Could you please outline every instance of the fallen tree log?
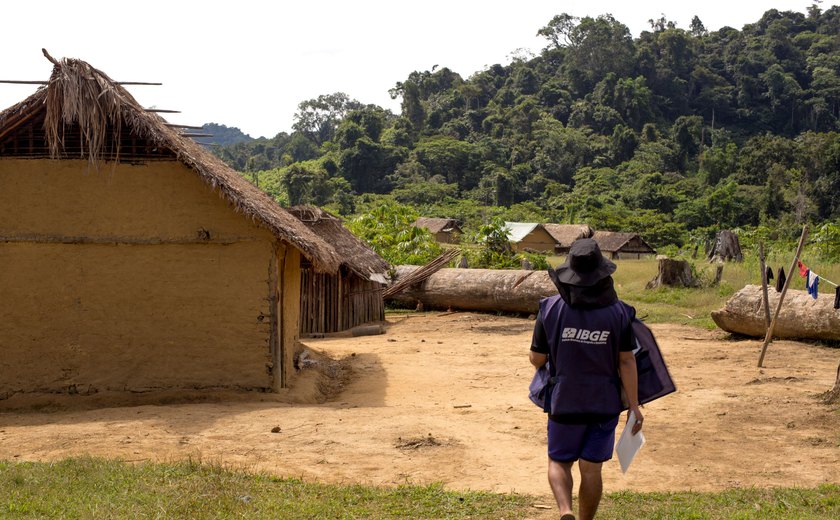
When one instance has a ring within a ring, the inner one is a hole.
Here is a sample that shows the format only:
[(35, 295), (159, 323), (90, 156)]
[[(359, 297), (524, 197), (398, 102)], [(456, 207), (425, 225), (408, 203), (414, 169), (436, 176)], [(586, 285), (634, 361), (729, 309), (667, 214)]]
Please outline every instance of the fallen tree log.
[[(788, 290), (777, 320), (773, 335), (777, 338), (795, 339), (840, 340), (840, 311), (833, 308), (834, 295), (823, 294), (816, 300), (805, 291)], [(767, 330), (761, 285), (747, 285), (728, 300), (723, 309), (710, 313), (717, 326), (728, 332), (749, 336), (764, 338)], [(769, 308), (775, 310), (779, 300), (779, 293), (769, 291)]]
[[(424, 309), (457, 309), (464, 310), (533, 313), (537, 312), (540, 299), (557, 294), (557, 290), (545, 271), (444, 268), (429, 276), (425, 281), (407, 288), (390, 298), (389, 302), (402, 307), (415, 308), (418, 302), (422, 303)], [(401, 265), (396, 267), (395, 284), (419, 268), (418, 266)]]

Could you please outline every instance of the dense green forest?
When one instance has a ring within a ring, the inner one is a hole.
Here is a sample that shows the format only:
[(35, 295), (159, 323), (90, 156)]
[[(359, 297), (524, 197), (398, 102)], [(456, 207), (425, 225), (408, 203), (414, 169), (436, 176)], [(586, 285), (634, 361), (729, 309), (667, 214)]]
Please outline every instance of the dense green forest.
[(446, 67), (414, 72), (394, 86), (390, 94), (401, 101), (400, 115), (374, 105), (364, 105), (339, 92), (300, 103), (291, 134), (215, 147), (214, 152), (283, 204), (312, 203), (346, 216), (383, 202), (403, 204), (427, 216), (455, 217), (476, 230), (496, 215), (511, 220), (586, 223), (597, 229), (640, 232), (653, 246), (685, 246), (719, 230), (736, 228), (764, 236), (797, 237), (803, 223), (829, 225), (823, 236), (840, 236), (840, 6), (823, 9), (814, 3), (806, 13), (767, 11), (756, 23), (709, 32), (696, 16), (686, 30), (663, 18), (650, 21), (650, 29), (634, 39), (627, 26), (609, 15), (579, 18), (561, 14), (534, 29), (548, 44), (538, 55), (517, 57), (511, 63), (493, 65), (466, 78)]

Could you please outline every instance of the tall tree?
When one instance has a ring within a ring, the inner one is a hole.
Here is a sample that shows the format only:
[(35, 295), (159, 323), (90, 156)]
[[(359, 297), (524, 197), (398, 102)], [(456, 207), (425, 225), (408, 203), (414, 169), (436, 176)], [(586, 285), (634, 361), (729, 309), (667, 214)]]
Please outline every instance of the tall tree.
[(351, 99), (346, 93), (338, 92), (333, 94), (321, 95), (316, 98), (301, 102), (298, 106), (298, 110), (294, 116), (293, 129), (305, 135), (318, 146), (332, 139), (338, 124), (347, 112), (362, 106), (358, 101)]

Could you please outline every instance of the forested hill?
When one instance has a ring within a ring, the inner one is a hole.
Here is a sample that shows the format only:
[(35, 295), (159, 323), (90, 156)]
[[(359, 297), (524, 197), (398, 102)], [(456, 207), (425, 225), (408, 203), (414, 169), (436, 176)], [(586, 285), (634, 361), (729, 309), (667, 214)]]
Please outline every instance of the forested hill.
[(201, 133), (209, 134), (212, 137), (203, 137), (199, 139), (203, 144), (210, 145), (218, 145), (223, 147), (233, 145), (239, 143), (245, 143), (255, 140), (251, 136), (243, 133), (239, 128), (233, 127), (228, 127), (224, 125), (215, 123), (205, 123), (201, 129)]
[(338, 92), (300, 103), (293, 132), (215, 151), (284, 203), (313, 203), (344, 212), (353, 211), (348, 192), (385, 194), (439, 216), (470, 218), (468, 207), (516, 208), (519, 216), (555, 222), (585, 222), (597, 228), (639, 231), (656, 244), (681, 243), (691, 235), (719, 228), (766, 226), (773, 229), (796, 230), (802, 223), (840, 220), (840, 6), (822, 10), (816, 3), (806, 13), (769, 11), (751, 25), (708, 32), (697, 17), (686, 30), (664, 19), (652, 20), (651, 29), (634, 39), (625, 25), (608, 15), (578, 19), (562, 13), (534, 31), (545, 37), (547, 46), (540, 54), (489, 67), (466, 78), (447, 68), (415, 72), (396, 84), (391, 94), (402, 99), (401, 115), (359, 103)]

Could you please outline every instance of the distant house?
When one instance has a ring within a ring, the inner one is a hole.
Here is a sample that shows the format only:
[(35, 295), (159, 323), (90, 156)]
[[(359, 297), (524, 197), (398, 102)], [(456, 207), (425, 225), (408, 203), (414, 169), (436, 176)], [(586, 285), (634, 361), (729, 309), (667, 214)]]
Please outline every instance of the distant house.
[(545, 229), (541, 223), (504, 222), (508, 232), (508, 238), (514, 251), (524, 251), (551, 254), (555, 251), (555, 247), (557, 243), (553, 236)]
[(582, 238), (591, 238), (595, 232), (589, 225), (571, 224), (543, 224), (543, 226), (552, 236), (557, 243), (554, 250), (558, 254), (567, 254), (573, 241)]
[(387, 280), (388, 263), (342, 225), (341, 219), (314, 206), (297, 206), (287, 209), (314, 233), (328, 242), (338, 253), (342, 262), (337, 273), (318, 272), (304, 257), (301, 264), (301, 299), (300, 330), (302, 334), (340, 332), (366, 323), (384, 320), (384, 303), (382, 294)]
[(415, 221), (414, 226), (416, 227), (428, 229), (437, 242), (458, 244), (460, 240), (460, 236), (463, 232), (455, 219), (447, 218), (421, 217)]
[(642, 239), (640, 235), (633, 233), (601, 231), (596, 231), (592, 237), (598, 244), (604, 255), (612, 259), (638, 259), (645, 255), (655, 255), (656, 251)]

